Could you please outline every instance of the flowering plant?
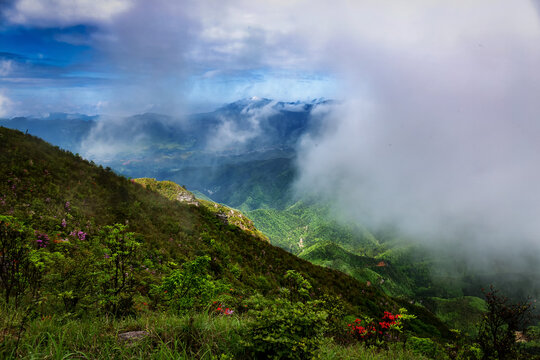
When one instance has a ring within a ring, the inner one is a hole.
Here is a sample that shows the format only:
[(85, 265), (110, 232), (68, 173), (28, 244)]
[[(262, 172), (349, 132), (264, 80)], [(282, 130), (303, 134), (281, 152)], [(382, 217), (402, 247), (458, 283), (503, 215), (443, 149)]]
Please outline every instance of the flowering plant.
[(415, 315), (408, 315), (406, 309), (400, 309), (400, 313), (394, 314), (388, 311), (385, 311), (379, 322), (369, 317), (360, 318), (356, 318), (353, 323), (348, 324), (349, 329), (351, 335), (358, 340), (371, 344), (378, 344), (385, 340), (397, 340), (403, 329), (403, 320), (414, 319)]

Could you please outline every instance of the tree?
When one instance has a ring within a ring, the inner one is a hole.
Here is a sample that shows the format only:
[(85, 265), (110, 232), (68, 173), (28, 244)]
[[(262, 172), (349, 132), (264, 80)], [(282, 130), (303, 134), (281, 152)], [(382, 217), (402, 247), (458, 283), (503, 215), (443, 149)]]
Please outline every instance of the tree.
[(515, 332), (524, 328), (530, 320), (532, 315), (532, 304), (529, 302), (522, 302), (512, 303), (507, 297), (500, 295), (498, 291), (491, 284), (489, 292), (483, 291), (486, 301), (488, 310), (483, 314), (483, 318), (480, 327), (478, 337), (478, 342), (483, 352), (483, 359), (515, 359), (517, 351)]

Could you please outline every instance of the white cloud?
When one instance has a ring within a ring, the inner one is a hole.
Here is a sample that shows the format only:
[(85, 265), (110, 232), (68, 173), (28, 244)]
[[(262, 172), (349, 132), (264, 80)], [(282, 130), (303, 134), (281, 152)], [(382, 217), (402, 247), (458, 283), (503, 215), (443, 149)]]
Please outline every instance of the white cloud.
[(12, 104), (13, 104), (11, 100), (5, 95), (5, 90), (0, 89), (0, 117), (4, 117), (8, 115), (11, 109)]
[[(211, 131), (210, 142), (206, 148), (211, 151), (238, 151), (243, 149), (251, 141), (262, 135), (261, 122), (270, 117), (278, 112), (275, 108), (276, 101), (273, 101), (261, 107), (257, 102), (248, 105), (242, 109), (241, 114), (244, 118), (240, 123), (237, 119), (230, 119), (223, 115), (218, 119), (220, 123), (216, 128)], [(251, 100), (258, 100), (255, 96)]]
[(133, 4), (133, 0), (17, 0), (13, 7), (6, 12), (7, 18), (12, 23), (36, 26), (65, 26), (83, 23), (95, 23), (110, 22), (116, 16), (128, 10)]

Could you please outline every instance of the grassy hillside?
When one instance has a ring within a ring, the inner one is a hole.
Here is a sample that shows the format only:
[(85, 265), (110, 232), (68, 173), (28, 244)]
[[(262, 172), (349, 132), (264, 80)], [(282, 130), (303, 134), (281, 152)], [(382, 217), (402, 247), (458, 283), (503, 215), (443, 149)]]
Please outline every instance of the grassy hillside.
[[(185, 195), (179, 186), (147, 180), (130, 180), (35, 138), (16, 131), (0, 128), (0, 239), (2, 243), (2, 285), (2, 354), (6, 357), (17, 355), (44, 357), (37, 349), (51, 350), (51, 343), (62, 349), (65, 326), (81, 327), (93, 318), (95, 323), (111, 317), (148, 319), (155, 312), (171, 313), (171, 323), (176, 315), (186, 314), (184, 326), (175, 330), (160, 330), (154, 335), (162, 339), (173, 336), (173, 343), (154, 340), (147, 344), (151, 352), (167, 350), (179, 355), (182, 351), (191, 354), (202, 346), (193, 342), (194, 332), (201, 331), (190, 319), (196, 314), (223, 312), (221, 302), (234, 310), (233, 318), (240, 322), (239, 328), (250, 329), (246, 349), (257, 350), (257, 321), (270, 321), (278, 310), (289, 320), (298, 310), (304, 315), (297, 321), (308, 321), (303, 329), (324, 329), (322, 319), (326, 318), (341, 334), (346, 333), (347, 316), (369, 316), (378, 319), (384, 311), (396, 311), (403, 306), (418, 317), (410, 322), (409, 328), (415, 335), (438, 338), (450, 336), (446, 326), (423, 308), (392, 299), (377, 288), (358, 281), (342, 272), (314, 265), (268, 243), (247, 226), (223, 219), (221, 206), (193, 199), (204, 206), (177, 199)], [(209, 350), (211, 354), (245, 354), (243, 349), (229, 349), (227, 344)], [(122, 325), (118, 330), (144, 330), (142, 323), (136, 321), (131, 325)], [(95, 329), (79, 335), (88, 340), (102, 331)], [(95, 348), (87, 350), (91, 357), (105, 357), (115, 353), (99, 354)], [(44, 336), (39, 335), (40, 321), (49, 321)], [(331, 306), (343, 303), (343, 309), (336, 313)], [(94, 340), (95, 344), (108, 344), (108, 339)], [(315, 310), (318, 303), (329, 310)], [(319, 336), (305, 339), (318, 342)]]
[(444, 322), (452, 329), (459, 329), (469, 336), (477, 336), (478, 323), (482, 320), (482, 315), (487, 309), (486, 302), (481, 298), (469, 296), (450, 299), (444, 299), (435, 297), (425, 300), (425, 306), (431, 310)]
[(381, 288), (384, 292), (392, 296), (401, 296), (412, 297), (414, 293), (413, 285), (412, 281), (394, 267), (390, 262), (370, 257), (356, 255), (347, 251), (335, 243), (327, 241), (315, 244), (301, 252), (299, 256), (315, 264), (338, 270), (350, 275), (361, 282), (367, 284)]
[(226, 204), (240, 210), (245, 211), (262, 208), (283, 208), (290, 204), (292, 197), (289, 188), (295, 174), (291, 155), (284, 157), (279, 153), (279, 157), (267, 159), (243, 160), (221, 164), (218, 160), (216, 166), (189, 167), (176, 172), (164, 171), (161, 176), (186, 185), (190, 189), (196, 190), (208, 196), (217, 202)]
[(253, 222), (241, 212), (226, 206), (211, 201), (206, 199), (197, 199), (194, 194), (188, 191), (183, 187), (171, 181), (158, 181), (154, 179), (146, 178), (134, 179), (135, 182), (144, 186), (149, 189), (157, 192), (169, 199), (174, 201), (178, 201), (197, 206), (203, 206), (226, 224), (230, 224), (236, 226), (251, 235), (265, 241), (269, 241), (267, 237), (254, 226)]
[[(2, 166), (0, 191), (2, 195), (1, 211), (22, 220), (34, 230), (50, 233), (50, 237), (64, 238), (66, 233), (83, 230), (88, 238), (97, 237), (100, 229), (113, 223), (129, 224), (129, 228), (141, 242), (146, 258), (151, 259), (149, 268), (159, 272), (165, 271), (160, 265), (172, 260), (179, 262), (191, 259), (200, 254), (208, 254), (212, 256), (215, 275), (225, 277), (243, 287), (254, 286), (256, 276), (264, 276), (273, 289), (280, 284), (279, 276), (289, 269), (296, 269), (306, 274), (316, 288), (329, 289), (336, 293), (341, 293), (355, 305), (373, 302), (359, 296), (362, 290), (378, 295), (352, 279), (338, 272), (315, 266), (263, 241), (254, 238), (234, 225), (226, 225), (206, 207), (199, 207), (169, 199), (137, 183), (117, 175), (109, 169), (101, 168), (72, 154), (53, 147), (38, 139), (18, 132), (2, 129), (0, 158)], [(242, 268), (240, 278), (247, 281), (238, 281), (229, 269), (235, 266)], [(62, 224), (62, 219), (66, 220), (66, 228)]]
[(298, 254), (304, 249), (320, 242), (333, 241), (349, 251), (362, 254), (371, 253), (379, 247), (379, 242), (369, 231), (357, 224), (344, 225), (335, 221), (330, 212), (328, 206), (310, 201), (299, 201), (283, 210), (273, 209), (260, 209), (247, 212), (248, 216), (254, 221), (256, 227), (264, 233), (268, 235), (272, 244), (279, 246), (293, 253)]

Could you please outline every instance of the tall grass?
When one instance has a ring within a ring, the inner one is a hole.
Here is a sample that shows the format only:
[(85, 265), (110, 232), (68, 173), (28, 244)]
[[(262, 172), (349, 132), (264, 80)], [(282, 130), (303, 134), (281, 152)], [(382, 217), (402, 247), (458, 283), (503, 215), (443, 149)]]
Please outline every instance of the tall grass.
[[(197, 313), (181, 316), (165, 313), (147, 313), (135, 318), (91, 317), (75, 319), (67, 317), (55, 316), (31, 319), (25, 324), (20, 324), (24, 316), (21, 311), (8, 314), (4, 309), (0, 314), (0, 359), (24, 358), (29, 359), (172, 359), (246, 359), (241, 343), (241, 333), (250, 320), (243, 316), (217, 316), (205, 313)], [(387, 350), (364, 347), (361, 343), (345, 347), (336, 344), (328, 338), (317, 354), (319, 359), (370, 359), (374, 360), (393, 359), (410, 360), (423, 358), (405, 349), (400, 345), (393, 345)], [(121, 340), (118, 335), (124, 332), (145, 330), (149, 335), (140, 340), (132, 341)], [(20, 340), (17, 347), (17, 338), (20, 333)]]
[[(59, 317), (37, 318), (30, 321), (26, 324), (17, 348), (17, 334), (21, 325), (13, 320), (10, 325), (4, 320), (1, 325), (3, 337), (0, 346), (0, 358), (4, 359), (17, 358), (56, 359), (79, 358), (84, 359), (141, 358), (156, 359), (185, 358), (212, 359), (215, 355), (239, 353), (239, 331), (245, 322), (239, 317), (228, 317), (197, 313), (192, 315), (178, 316), (165, 313), (152, 313), (135, 318), (116, 319), (107, 317), (93, 317), (78, 319), (71, 319)], [(118, 334), (138, 330), (145, 330), (149, 336), (137, 341), (124, 341), (119, 339)], [(5, 312), (2, 319), (7, 319)]]
[(422, 360), (427, 358), (417, 354), (408, 349), (405, 349), (402, 344), (390, 344), (388, 349), (381, 349), (374, 347), (367, 347), (360, 343), (354, 344), (346, 347), (336, 344), (331, 341), (327, 341), (320, 349), (318, 355), (320, 359), (331, 360), (355, 360), (359, 359), (364, 360)]

